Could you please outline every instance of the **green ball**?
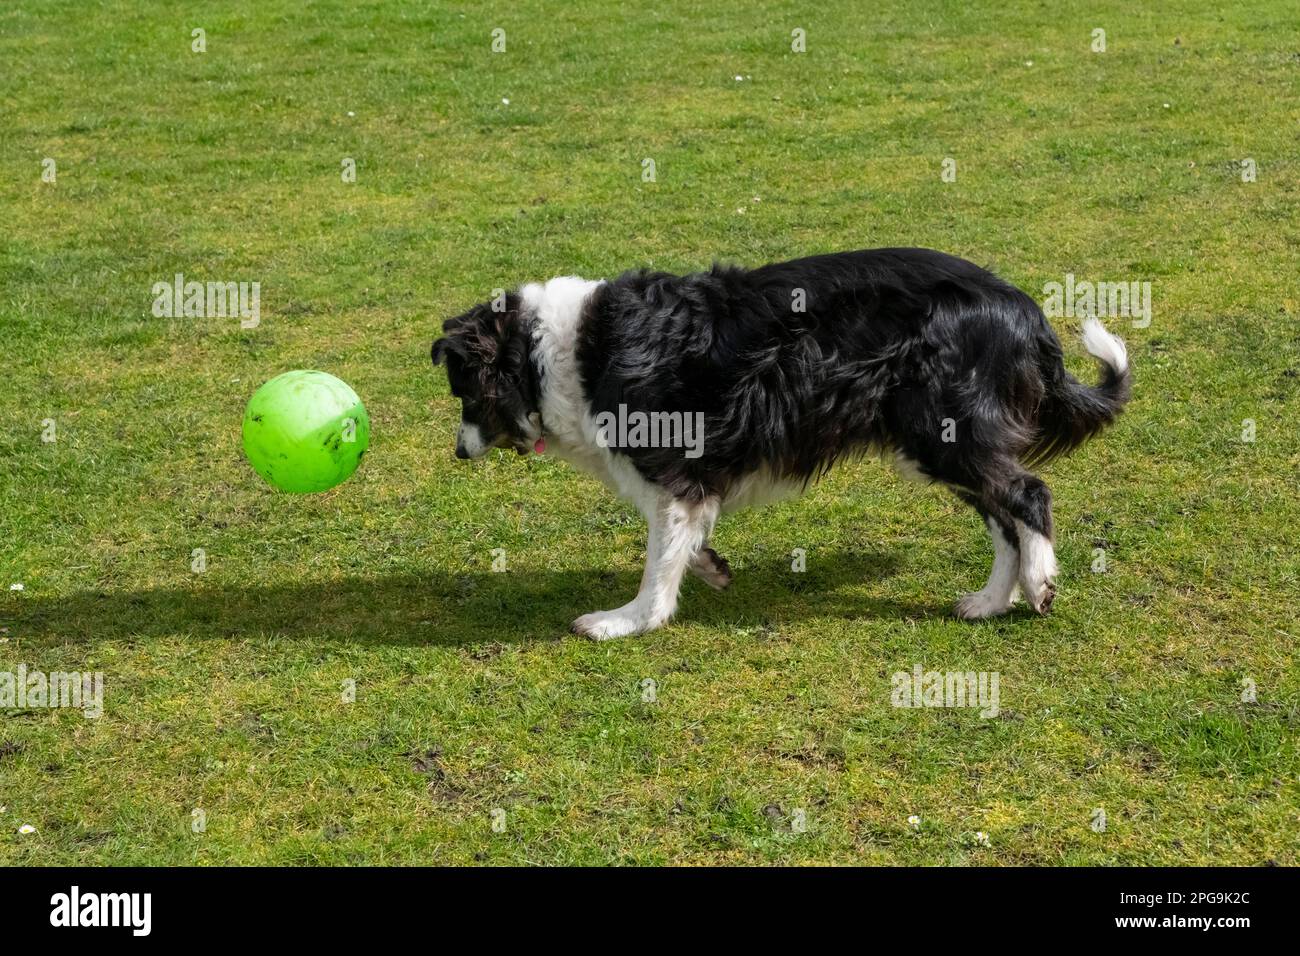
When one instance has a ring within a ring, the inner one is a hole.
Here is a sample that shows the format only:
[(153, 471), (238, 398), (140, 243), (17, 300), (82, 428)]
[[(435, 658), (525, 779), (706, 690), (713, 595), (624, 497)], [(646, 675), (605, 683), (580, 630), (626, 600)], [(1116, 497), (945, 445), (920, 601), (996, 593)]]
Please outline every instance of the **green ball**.
[(346, 383), (331, 374), (309, 370), (294, 370), (280, 375), (263, 384), (249, 400), (242, 423), (243, 446), (255, 471), (276, 488), (291, 493), (321, 492), (337, 486), (355, 471), (369, 444), (369, 418), (359, 397)]

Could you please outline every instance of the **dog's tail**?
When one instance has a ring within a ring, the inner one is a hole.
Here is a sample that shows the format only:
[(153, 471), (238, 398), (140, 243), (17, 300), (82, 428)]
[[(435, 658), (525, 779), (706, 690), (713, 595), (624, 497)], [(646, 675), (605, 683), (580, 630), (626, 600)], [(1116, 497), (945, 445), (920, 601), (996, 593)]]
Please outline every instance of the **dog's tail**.
[(1038, 416), (1038, 436), (1026, 456), (1027, 463), (1041, 463), (1080, 445), (1113, 421), (1130, 398), (1131, 374), (1125, 342), (1106, 330), (1097, 318), (1088, 318), (1083, 324), (1082, 332), (1084, 347), (1102, 366), (1101, 382), (1095, 386), (1085, 385), (1063, 370), (1045, 395)]

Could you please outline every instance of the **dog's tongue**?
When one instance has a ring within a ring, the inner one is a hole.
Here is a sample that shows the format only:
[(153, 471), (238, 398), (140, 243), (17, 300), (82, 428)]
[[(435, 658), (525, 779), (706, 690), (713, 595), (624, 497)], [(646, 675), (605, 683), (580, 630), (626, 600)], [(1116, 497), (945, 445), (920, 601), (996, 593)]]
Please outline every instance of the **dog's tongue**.
[(546, 444), (545, 439), (539, 437), (534, 444), (534, 451), (540, 455), (545, 453)]

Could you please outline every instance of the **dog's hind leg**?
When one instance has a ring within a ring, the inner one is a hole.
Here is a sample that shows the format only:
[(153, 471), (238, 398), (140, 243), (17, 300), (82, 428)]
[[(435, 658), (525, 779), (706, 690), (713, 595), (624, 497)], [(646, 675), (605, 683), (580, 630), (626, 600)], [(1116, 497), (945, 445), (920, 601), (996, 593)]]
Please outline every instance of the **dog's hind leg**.
[(1026, 601), (1039, 615), (1050, 612), (1056, 592), (1055, 580), (1058, 570), (1053, 544), (1053, 525), (1050, 490), (1040, 478), (1015, 464), (1001, 478), (981, 490), (981, 503), (1004, 528), (1014, 529), (1019, 553), (1018, 584)]
[(682, 577), (702, 547), (719, 511), (717, 499), (692, 502), (664, 496), (646, 509), (649, 528), (646, 564), (639, 592), (634, 600), (618, 609), (587, 614), (574, 621), (570, 630), (598, 641), (652, 630), (663, 625), (675, 611)]
[(984, 513), (984, 519), (992, 538), (995, 550), (994, 562), (987, 582), (981, 590), (963, 595), (956, 604), (956, 616), (965, 619), (977, 619), (1000, 615), (1008, 611), (1015, 600), (1020, 568), (1020, 559), (1016, 529), (1012, 526), (1004, 527), (988, 513)]
[(1049, 612), (1055, 595), (1057, 568), (1053, 546), (1053, 527), (1050, 491), (1042, 480), (1026, 470), (1014, 459), (998, 456), (964, 472), (960, 485), (952, 481), (951, 486), (960, 498), (975, 507), (986, 523), (995, 546), (995, 560), (988, 580), (983, 589), (961, 596), (954, 611), (960, 618), (977, 619), (1006, 613), (1015, 601), (1017, 587), (1030, 606), (1041, 615)]
[(1054, 553), (1050, 490), (1041, 480), (1032, 475), (1027, 475), (1019, 494), (1023, 496), (1015, 526), (1019, 537), (1020, 563), (1020, 586), (1027, 601), (1039, 614), (1048, 614), (1055, 598), (1058, 567)]

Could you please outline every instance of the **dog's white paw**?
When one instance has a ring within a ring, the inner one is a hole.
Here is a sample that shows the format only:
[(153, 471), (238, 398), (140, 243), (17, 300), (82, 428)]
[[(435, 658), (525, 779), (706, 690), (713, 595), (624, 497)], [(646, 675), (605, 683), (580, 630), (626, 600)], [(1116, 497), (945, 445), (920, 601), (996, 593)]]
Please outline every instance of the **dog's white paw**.
[(986, 618), (1004, 614), (1012, 607), (1012, 601), (1001, 594), (982, 590), (963, 595), (957, 602), (955, 608), (956, 615), (960, 618), (969, 620)]
[(1056, 593), (1055, 579), (1058, 573), (1058, 567), (1052, 545), (1046, 538), (1029, 530), (1018, 524), (1018, 528), (1021, 542), (1020, 589), (1026, 601), (1035, 612), (1045, 615), (1050, 612)]
[(713, 549), (709, 547), (704, 547), (698, 552), (691, 565), (691, 572), (711, 587), (717, 590), (724, 590), (732, 583), (732, 576), (728, 562)]
[(1054, 580), (1050, 578), (1043, 578), (1034, 582), (1022, 581), (1021, 586), (1027, 603), (1040, 615), (1045, 615), (1050, 612), (1056, 593), (1056, 585)]
[(570, 630), (574, 633), (594, 640), (601, 641), (631, 635), (653, 629), (659, 624), (647, 620), (644, 616), (629, 608), (621, 608), (616, 610), (595, 612), (581, 616), (572, 623)]

